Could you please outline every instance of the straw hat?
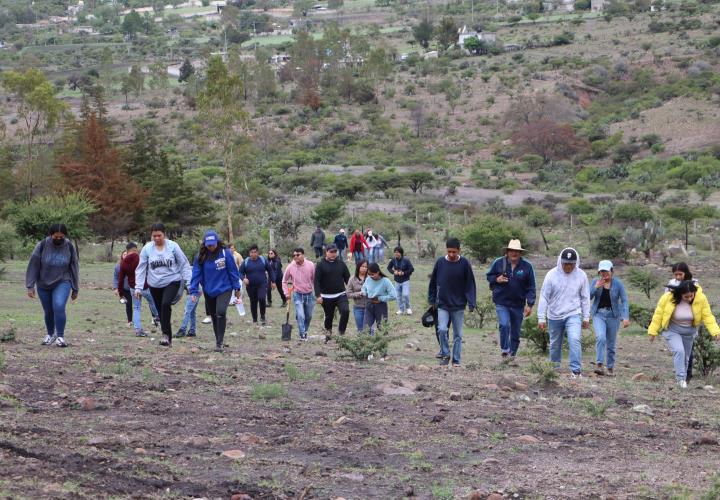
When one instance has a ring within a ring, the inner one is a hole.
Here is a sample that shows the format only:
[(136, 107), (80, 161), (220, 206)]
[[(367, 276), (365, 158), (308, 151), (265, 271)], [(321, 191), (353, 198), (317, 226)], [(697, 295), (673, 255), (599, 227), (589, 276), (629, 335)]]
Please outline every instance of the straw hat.
[(521, 243), (519, 239), (511, 239), (506, 248), (506, 250), (515, 250), (523, 252), (526, 251), (523, 247), (522, 249)]

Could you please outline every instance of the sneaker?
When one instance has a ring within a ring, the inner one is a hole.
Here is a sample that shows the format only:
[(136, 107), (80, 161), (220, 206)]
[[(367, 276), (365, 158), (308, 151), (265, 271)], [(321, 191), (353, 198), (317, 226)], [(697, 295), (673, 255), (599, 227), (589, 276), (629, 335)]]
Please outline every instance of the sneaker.
[(136, 337), (147, 337), (147, 333), (141, 330), (140, 331), (136, 331), (135, 334)]
[(516, 360), (516, 356), (511, 354), (508, 359), (508, 366), (517, 367), (518, 365), (517, 361)]
[(184, 329), (179, 329), (174, 336), (176, 338), (181, 338), (186, 336), (186, 333)]
[(54, 335), (46, 335), (46, 336), (42, 343), (40, 344), (45, 345), (50, 345), (54, 343), (57, 337)]
[(403, 315), (404, 313), (403, 311), (399, 310), (397, 310), (396, 313), (396, 315)]
[(131, 321), (130, 320), (127, 324), (128, 327), (133, 328), (134, 326), (133, 322)]
[(305, 342), (309, 341), (308, 340), (307, 336), (302, 336), (304, 337), (300, 337), (300, 341)]
[(202, 321), (202, 324), (211, 324), (212, 322), (212, 320), (210, 316), (206, 316)]
[(440, 366), (448, 366), (450, 359), (449, 357), (442, 357), (441, 355), (439, 363)]
[(412, 315), (412, 309), (408, 308), (406, 311), (406, 314), (409, 315), (407, 316)]
[(435, 358), (438, 359), (443, 359), (443, 357), (442, 353), (439, 353), (435, 355)]
[(154, 317), (152, 320), (152, 324), (155, 328), (156, 327), (160, 326), (160, 321), (159, 317)]
[(571, 379), (581, 379), (582, 377), (582, 373), (580, 372), (572, 372), (570, 376)]
[(267, 325), (267, 323), (265, 319), (266, 318), (261, 318), (260, 323), (261, 327), (262, 325), (263, 327)]
[(687, 389), (687, 381), (685, 380), (679, 380), (678, 383), (678, 387), (681, 389)]
[(218, 353), (222, 353), (223, 351), (223, 347), (221, 346), (216, 346), (214, 350), (214, 352)]
[(61, 347), (68, 347), (68, 345), (64, 338), (65, 337), (57, 337), (55, 343), (56, 346)]
[(614, 372), (613, 368), (607, 368), (606, 375), (611, 377), (614, 376)]
[(286, 308), (288, 306), (287, 302), (283, 302), (280, 306), (280, 308)]
[(332, 336), (332, 331), (330, 330), (326, 330), (324, 331), (325, 337), (325, 342), (326, 344), (331, 340)]
[(170, 346), (170, 338), (166, 335), (162, 335), (162, 337), (160, 341), (159, 340), (159, 345), (164, 346)]
[(606, 372), (605, 371), (604, 365), (602, 363), (598, 363), (594, 371), (594, 373), (595, 373), (600, 376), (604, 376)]
[(196, 332), (192, 330), (191, 330), (187, 333), (187, 337), (196, 337)]

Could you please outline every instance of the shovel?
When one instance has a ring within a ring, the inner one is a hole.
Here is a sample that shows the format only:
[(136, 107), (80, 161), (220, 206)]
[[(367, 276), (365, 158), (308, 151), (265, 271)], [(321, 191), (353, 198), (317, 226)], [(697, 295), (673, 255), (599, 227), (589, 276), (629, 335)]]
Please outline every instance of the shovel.
[[(281, 330), (281, 337), (282, 341), (290, 341), (291, 339), (292, 326), (289, 322), (290, 303), (290, 299), (288, 299), (287, 302), (286, 318), (286, 322), (282, 325)], [(288, 297), (292, 297), (292, 288), (289, 288), (288, 293)]]

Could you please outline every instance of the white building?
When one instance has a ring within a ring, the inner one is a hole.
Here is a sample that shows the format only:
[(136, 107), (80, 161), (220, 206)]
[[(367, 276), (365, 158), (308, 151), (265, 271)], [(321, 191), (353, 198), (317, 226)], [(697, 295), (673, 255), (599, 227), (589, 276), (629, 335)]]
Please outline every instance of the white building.
[(496, 34), (494, 33), (481, 32), (473, 31), (469, 31), (465, 25), (459, 32), (457, 45), (461, 48), (465, 49), (465, 41), (469, 38), (473, 38), (490, 43), (494, 43), (496, 40)]

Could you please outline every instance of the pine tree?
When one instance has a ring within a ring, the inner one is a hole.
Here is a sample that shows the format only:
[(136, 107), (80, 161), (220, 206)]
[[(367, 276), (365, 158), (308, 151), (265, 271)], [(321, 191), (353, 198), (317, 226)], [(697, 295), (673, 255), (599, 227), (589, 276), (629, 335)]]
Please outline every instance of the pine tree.
[(194, 67), (188, 58), (186, 58), (183, 63), (179, 69), (179, 73), (178, 82), (185, 82), (196, 72)]

